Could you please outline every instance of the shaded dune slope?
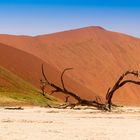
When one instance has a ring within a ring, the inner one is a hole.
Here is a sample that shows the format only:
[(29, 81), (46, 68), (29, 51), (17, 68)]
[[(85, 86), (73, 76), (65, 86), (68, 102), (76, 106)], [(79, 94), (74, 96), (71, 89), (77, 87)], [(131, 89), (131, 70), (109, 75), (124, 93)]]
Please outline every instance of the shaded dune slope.
[(40, 66), (44, 62), (29, 54), (19, 50), (10, 46), (4, 45), (5, 44), (0, 44), (0, 65), (4, 67), (14, 73), (35, 85), (38, 85), (37, 81), (39, 81), (39, 77), (41, 77), (40, 70)]
[[(61, 72), (59, 71), (49, 64), (46, 63), (42, 60), (28, 53), (4, 44), (0, 44), (0, 65), (21, 77), (25, 80), (29, 82), (38, 88), (40, 88), (40, 82), (39, 82), (42, 77), (41, 70), (41, 65), (43, 64), (45, 65), (45, 69), (46, 75), (47, 75), (49, 80), (55, 82), (56, 84), (61, 86), (60, 79)], [(93, 95), (95, 95), (94, 92), (91, 91), (85, 87), (82, 86), (78, 83), (71, 79), (66, 75), (65, 77), (66, 85), (71, 91), (73, 91), (77, 92), (83, 97), (89, 98)], [(57, 97), (64, 98), (64, 96), (59, 94), (53, 94)], [(87, 92), (87, 93), (85, 96), (84, 93)]]
[[(75, 69), (67, 73), (68, 78), (65, 79), (70, 79), (76, 83), (87, 89), (93, 93), (91, 94), (86, 94), (89, 92), (84, 91), (82, 95), (88, 96), (88, 98), (94, 98), (95, 94), (100, 96), (103, 98), (105, 95), (108, 88), (112, 86), (119, 76), (122, 73), (129, 69), (133, 69), (140, 70), (140, 39), (119, 33), (111, 32), (99, 27), (89, 27), (85, 28), (47, 35), (35, 36), (36, 37), (20, 36), (0, 35), (0, 42), (4, 43), (23, 51), (31, 54), (37, 57), (41, 60), (45, 62), (53, 67), (55, 72), (57, 73), (55, 70), (61, 71), (67, 67), (72, 67)], [(122, 103), (129, 105), (140, 105), (140, 87), (133, 85), (129, 84), (124, 87), (120, 90), (118, 92), (114, 98), (115, 102)], [(77, 87), (76, 84), (71, 83), (67, 82), (70, 86), (68, 87)], [(78, 92), (82, 91), (78, 86)]]

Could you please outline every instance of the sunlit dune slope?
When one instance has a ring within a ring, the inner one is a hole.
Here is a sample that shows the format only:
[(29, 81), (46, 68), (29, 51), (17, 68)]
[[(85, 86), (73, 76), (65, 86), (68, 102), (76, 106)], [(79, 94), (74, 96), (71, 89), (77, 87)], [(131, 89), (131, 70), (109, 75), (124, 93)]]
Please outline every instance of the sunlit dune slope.
[[(140, 39), (129, 36), (124, 34), (108, 31), (100, 27), (88, 27), (84, 28), (46, 35), (42, 35), (33, 37), (25, 36), (20, 36), (0, 35), (0, 42), (6, 44), (35, 56), (41, 60), (52, 66), (55, 70), (61, 71), (65, 68), (69, 67), (73, 67), (74, 69), (67, 73), (68, 79), (72, 79), (71, 80), (94, 93), (88, 94), (89, 98), (93, 98), (96, 94), (104, 98), (108, 88), (111, 87), (120, 75), (127, 70), (133, 69), (140, 70)], [(116, 93), (115, 99), (114, 97), (115, 102), (124, 104), (133, 105), (140, 105), (140, 87), (134, 85), (128, 84)], [(82, 94), (83, 95), (87, 96), (87, 92), (85, 90)], [(71, 87), (75, 87), (76, 90), (76, 84), (70, 83), (73, 84)], [(78, 92), (82, 90), (80, 88)]]

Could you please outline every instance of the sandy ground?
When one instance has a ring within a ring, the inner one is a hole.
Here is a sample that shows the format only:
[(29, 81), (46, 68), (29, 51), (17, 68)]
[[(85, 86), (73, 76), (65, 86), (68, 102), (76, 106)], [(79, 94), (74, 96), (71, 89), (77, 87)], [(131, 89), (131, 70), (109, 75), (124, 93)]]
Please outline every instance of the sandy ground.
[(97, 111), (97, 110), (88, 109), (84, 110), (72, 110), (68, 109), (64, 110), (53, 109), (39, 108), (36, 107), (32, 108), (27, 107), (22, 110), (5, 110), (4, 108), (0, 108), (0, 140), (71, 140), (127, 140), (140, 140), (140, 108), (122, 108), (121, 111), (117, 111), (110, 113)]

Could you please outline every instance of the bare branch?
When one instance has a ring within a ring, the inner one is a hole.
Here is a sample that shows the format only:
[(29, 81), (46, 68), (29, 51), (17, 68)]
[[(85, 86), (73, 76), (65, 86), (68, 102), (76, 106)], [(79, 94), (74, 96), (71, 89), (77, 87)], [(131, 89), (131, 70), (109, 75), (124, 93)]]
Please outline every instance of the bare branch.
[(44, 65), (42, 63), (42, 69), (41, 67), (42, 73), (42, 74), (46, 82), (49, 83), (49, 82), (45, 74), (44, 69)]
[(140, 81), (127, 80), (123, 81), (121, 84), (120, 82), (119, 88), (123, 86), (127, 83), (132, 83), (138, 85), (140, 85)]
[(67, 96), (66, 98), (65, 96), (65, 102), (67, 103), (70, 97), (71, 96)]
[(65, 69), (64, 69), (61, 75), (61, 81), (63, 89), (63, 90), (67, 90), (65, 88), (63, 77), (66, 71), (74, 69), (72, 68), (67, 68)]

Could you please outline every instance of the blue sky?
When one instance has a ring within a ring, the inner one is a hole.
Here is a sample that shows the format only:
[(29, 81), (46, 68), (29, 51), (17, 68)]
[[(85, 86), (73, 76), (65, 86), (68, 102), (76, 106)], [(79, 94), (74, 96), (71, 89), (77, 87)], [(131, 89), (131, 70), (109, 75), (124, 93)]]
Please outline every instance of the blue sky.
[(0, 0), (0, 34), (15, 34), (34, 35), (50, 33), (66, 30), (89, 26), (101, 26), (109, 30), (121, 32), (135, 36), (140, 38), (140, 0)]

